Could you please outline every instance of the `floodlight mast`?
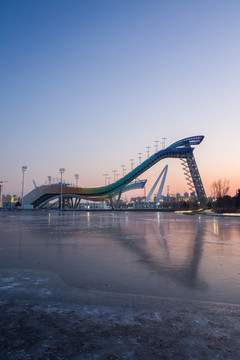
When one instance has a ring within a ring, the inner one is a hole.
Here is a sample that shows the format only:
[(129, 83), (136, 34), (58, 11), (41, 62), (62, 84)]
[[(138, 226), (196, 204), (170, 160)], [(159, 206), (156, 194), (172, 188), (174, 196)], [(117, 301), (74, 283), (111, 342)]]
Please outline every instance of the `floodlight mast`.
[(27, 166), (22, 166), (22, 202), (21, 200), (22, 206), (22, 210), (24, 207), (23, 201), (24, 187), (24, 173), (27, 169)]
[(141, 166), (141, 157), (142, 153), (138, 153), (139, 157), (139, 163)]
[(151, 147), (149, 146), (146, 147), (147, 151), (146, 149), (147, 157), (148, 158), (149, 158), (150, 150)]
[(162, 141), (163, 139), (162, 144), (162, 149), (165, 149), (166, 145), (166, 140), (167, 138), (166, 137), (162, 137)]
[(116, 176), (117, 170), (112, 170), (112, 171), (114, 174), (114, 183), (116, 180)]
[(65, 168), (60, 168), (59, 171), (61, 175), (61, 194), (60, 203), (61, 201), (60, 207), (62, 211), (62, 175), (65, 171)]
[(131, 170), (133, 170), (134, 166), (134, 159), (130, 159), (131, 166)]
[(123, 173), (123, 177), (124, 177), (126, 168), (126, 165), (121, 165)]
[(107, 178), (108, 174), (103, 174), (103, 175), (105, 178), (105, 187), (107, 184)]
[(75, 174), (74, 177), (76, 181), (76, 187), (78, 187), (78, 184), (79, 174)]

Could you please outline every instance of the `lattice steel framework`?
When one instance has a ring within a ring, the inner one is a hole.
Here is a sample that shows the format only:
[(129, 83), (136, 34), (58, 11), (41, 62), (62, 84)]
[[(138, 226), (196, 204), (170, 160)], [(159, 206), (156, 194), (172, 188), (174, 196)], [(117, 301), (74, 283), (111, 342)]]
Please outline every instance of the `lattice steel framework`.
[(206, 200), (206, 196), (202, 181), (199, 172), (195, 159), (193, 154), (188, 154), (186, 158), (182, 159), (182, 164), (186, 180), (190, 190), (193, 191), (195, 190), (199, 201), (204, 203)]

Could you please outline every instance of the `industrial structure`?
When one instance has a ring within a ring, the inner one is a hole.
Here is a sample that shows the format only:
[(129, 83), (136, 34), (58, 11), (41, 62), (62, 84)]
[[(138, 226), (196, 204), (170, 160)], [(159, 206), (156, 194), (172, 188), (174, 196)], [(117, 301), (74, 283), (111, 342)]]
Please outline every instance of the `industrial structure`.
[[(144, 188), (147, 180), (138, 180), (139, 176), (163, 159), (170, 158), (179, 158), (182, 163), (185, 176), (190, 189), (195, 189), (199, 202), (203, 205), (206, 201), (206, 196), (196, 162), (193, 154), (194, 146), (200, 144), (205, 136), (194, 136), (179, 140), (167, 147), (160, 150), (148, 157), (145, 161), (141, 162), (141, 156), (139, 156), (139, 165), (132, 169), (129, 173), (125, 174), (125, 169), (123, 164), (123, 177), (110, 184), (105, 184), (105, 186), (92, 188), (73, 187), (62, 183), (62, 176), (59, 184), (51, 184), (40, 186), (34, 189), (23, 198), (23, 204), (35, 208), (39, 208), (44, 206), (49, 202), (55, 199), (59, 199), (59, 208), (67, 208), (78, 209), (81, 199), (93, 201), (102, 201), (109, 200), (112, 208), (118, 208), (120, 199), (123, 192), (137, 189)], [(157, 182), (163, 174), (162, 187), (163, 189), (167, 168), (166, 167), (160, 175)], [(162, 189), (159, 189), (159, 194), (161, 193)]]

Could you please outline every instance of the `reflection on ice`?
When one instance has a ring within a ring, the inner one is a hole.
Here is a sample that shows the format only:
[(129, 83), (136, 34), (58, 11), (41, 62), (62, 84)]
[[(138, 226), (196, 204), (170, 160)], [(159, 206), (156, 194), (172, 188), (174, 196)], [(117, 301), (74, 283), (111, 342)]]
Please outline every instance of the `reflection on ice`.
[[(105, 291), (207, 300), (240, 303), (239, 279), (240, 249), (240, 219), (200, 216), (185, 216), (171, 213), (137, 212), (42, 212), (35, 211), (10, 214), (0, 213), (0, 263), (2, 269), (14, 269), (42, 271), (57, 275), (70, 287)], [(42, 286), (44, 281), (39, 277), (33, 285)], [(2, 282), (0, 286), (10, 286), (11, 282), (7, 285)], [(12, 284), (17, 283), (18, 279), (13, 279)]]

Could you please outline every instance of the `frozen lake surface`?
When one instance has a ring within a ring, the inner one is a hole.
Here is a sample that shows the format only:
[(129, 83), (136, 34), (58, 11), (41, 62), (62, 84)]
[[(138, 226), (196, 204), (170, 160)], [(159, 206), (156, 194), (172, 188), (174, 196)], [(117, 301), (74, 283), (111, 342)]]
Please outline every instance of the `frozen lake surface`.
[(17, 212), (0, 212), (0, 290), (14, 289), (25, 287), (29, 290), (35, 286), (41, 288), (42, 295), (50, 293), (52, 288), (58, 288), (61, 282), (66, 289), (91, 290), (126, 294), (156, 296), (195, 300), (202, 300), (240, 304), (240, 218), (199, 216), (188, 216), (171, 213), (147, 212), (74, 212), (21, 211)]
[(240, 218), (197, 216), (187, 216), (170, 213), (138, 212), (77, 212), (17, 211), (13, 212), (0, 212), (0, 358), (6, 360), (50, 359), (119, 360), (154, 360), (163, 359), (234, 360), (240, 358), (239, 334), (240, 328), (240, 293), (239, 289), (240, 269)]

